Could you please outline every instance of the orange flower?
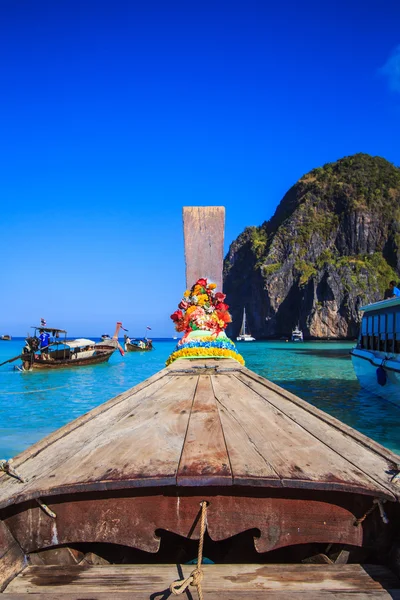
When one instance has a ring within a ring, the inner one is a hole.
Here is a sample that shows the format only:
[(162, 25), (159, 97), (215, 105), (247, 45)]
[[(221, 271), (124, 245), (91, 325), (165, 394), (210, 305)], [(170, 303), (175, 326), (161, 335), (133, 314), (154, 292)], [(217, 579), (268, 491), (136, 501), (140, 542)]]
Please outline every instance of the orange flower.
[(219, 311), (218, 309), (217, 314), (219, 321), (222, 321), (224, 324), (225, 325), (231, 322), (232, 321), (231, 316), (228, 311)]

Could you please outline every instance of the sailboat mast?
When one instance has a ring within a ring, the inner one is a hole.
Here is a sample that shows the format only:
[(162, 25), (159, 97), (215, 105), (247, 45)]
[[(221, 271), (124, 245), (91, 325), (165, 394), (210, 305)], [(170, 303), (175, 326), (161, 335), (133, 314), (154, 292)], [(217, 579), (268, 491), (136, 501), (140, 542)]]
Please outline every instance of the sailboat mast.
[(242, 333), (245, 334), (246, 334), (246, 314), (245, 309), (244, 307), (243, 320), (242, 329), (243, 329)]

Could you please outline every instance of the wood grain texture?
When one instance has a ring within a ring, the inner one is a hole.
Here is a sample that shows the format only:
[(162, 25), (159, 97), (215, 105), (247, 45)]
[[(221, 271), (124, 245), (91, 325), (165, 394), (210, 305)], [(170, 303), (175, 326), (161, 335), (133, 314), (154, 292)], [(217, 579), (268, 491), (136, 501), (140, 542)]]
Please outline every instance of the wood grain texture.
[(290, 400), (295, 404), (301, 407), (308, 413), (316, 415), (329, 424), (357, 440), (366, 447), (381, 455), (391, 461), (395, 461), (400, 459), (400, 455), (396, 454), (377, 442), (325, 412), (317, 408), (311, 404), (269, 380), (244, 367), (243, 372), (250, 378), (260, 382), (267, 387), (282, 396)]
[(197, 381), (194, 376), (168, 382), (153, 392), (151, 396), (134, 404), (129, 412), (125, 411), (123, 417), (113, 421), (108, 417), (104, 435), (89, 436), (86, 443), (72, 453), (70, 447), (70, 456), (51, 473), (52, 479), (42, 478), (42, 485), (56, 491), (73, 491), (80, 486), (90, 490), (90, 484), (101, 483), (104, 490), (113, 482), (131, 482), (133, 485), (135, 480), (146, 480), (149, 485), (151, 479), (159, 484), (176, 483), (176, 474), (182, 450)]
[(5, 587), (7, 583), (19, 573), (26, 565), (26, 560), (25, 555), (13, 536), (4, 522), (0, 521), (0, 591)]
[[(400, 587), (400, 581), (385, 567), (353, 565), (299, 565), (221, 564), (219, 565), (202, 565), (204, 575), (202, 586), (205, 595), (220, 592), (244, 592), (251, 593), (256, 591), (283, 592), (290, 594), (295, 591), (318, 593), (322, 591), (349, 592), (379, 592)], [(64, 592), (94, 593), (107, 591), (109, 593), (136, 592), (159, 593), (167, 589), (172, 582), (190, 574), (194, 565), (110, 565), (89, 567), (74, 566), (68, 567), (28, 567), (8, 585), (7, 593), (30, 593), (41, 592), (47, 594), (60, 592), (61, 584)]]
[[(354, 526), (355, 516), (364, 513), (370, 505), (369, 499), (346, 494), (330, 494), (329, 499), (322, 493), (314, 493), (312, 498), (301, 490), (294, 492), (292, 498), (286, 498), (284, 490), (275, 490), (273, 496), (264, 497), (260, 494), (251, 496), (248, 489), (246, 495), (232, 495), (230, 488), (210, 488), (188, 491), (188, 495), (176, 496), (172, 490), (165, 489), (164, 494), (147, 492), (137, 496), (123, 495), (118, 498), (114, 492), (101, 496), (66, 500), (52, 504), (47, 500), (49, 507), (57, 513), (57, 519), (49, 519), (38, 506), (33, 504), (30, 509), (8, 516), (6, 522), (12, 534), (26, 553), (62, 545), (70, 546), (79, 542), (116, 544), (155, 553), (161, 544), (158, 530), (165, 530), (190, 539), (198, 539), (200, 504), (204, 499), (209, 503), (207, 514), (207, 531), (211, 539), (216, 542), (230, 538), (245, 531), (255, 530), (259, 532), (254, 539), (255, 549), (261, 553), (287, 546), (310, 543), (333, 543), (363, 546), (366, 528)], [(371, 516), (368, 524), (374, 526), (379, 516)]]
[(225, 217), (225, 207), (183, 207), (183, 214), (184, 236), (186, 269), (186, 283), (187, 289), (191, 288), (199, 278), (207, 278), (210, 282), (217, 283), (217, 291), (222, 291), (223, 253)]
[(397, 486), (390, 484), (391, 468), (399, 457), (346, 426), (231, 360), (205, 360), (196, 361), (182, 360), (61, 429), (17, 457), (15, 467), (28, 482), (22, 483), (4, 474), (0, 475), (0, 508), (39, 497), (49, 498), (71, 493), (167, 486), (245, 486), (293, 489), (299, 487), (314, 490), (337, 490), (395, 500)]
[(18, 470), (28, 479), (28, 483), (22, 484), (10, 478), (0, 486), (3, 502), (12, 500), (16, 502), (40, 496), (46, 496), (83, 490), (127, 487), (129, 480), (133, 486), (140, 485), (143, 479), (147, 485), (174, 483), (185, 435), (197, 379), (189, 376), (184, 379), (170, 381), (167, 377), (156, 380), (152, 386), (148, 386), (135, 393), (126, 394), (123, 402), (113, 405), (88, 422), (85, 428), (74, 428), (68, 435), (58, 438), (56, 446), (50, 445), (36, 456), (24, 463)]
[[(246, 382), (228, 374), (219, 374), (212, 377), (214, 392), (220, 405), (224, 407), (225, 413), (221, 415), (235, 483), (248, 483), (255, 477), (260, 477), (257, 462), (254, 470), (251, 458), (256, 452), (270, 465), (285, 487), (310, 487), (325, 489), (345, 489), (370, 494), (385, 495), (385, 490), (361, 471), (346, 461), (342, 456), (325, 445), (318, 439), (294, 421), (249, 387)], [(231, 437), (232, 429), (224, 428), (229, 419), (224, 419), (228, 412), (230, 421), (234, 420), (243, 431), (247, 439), (237, 448), (237, 436)], [(243, 465), (244, 455), (248, 461)]]
[(179, 486), (184, 485), (188, 486), (195, 485), (201, 480), (201, 485), (227, 485), (232, 484), (232, 476), (226, 447), (218, 411), (209, 375), (200, 375), (198, 381), (183, 451), (179, 466), (177, 480)]
[[(400, 600), (400, 590), (391, 589), (389, 590), (369, 590), (362, 592), (347, 592), (331, 590), (313, 591), (304, 591), (290, 590), (290, 600)], [(83, 591), (73, 592), (49, 590), (45, 590), (39, 593), (21, 594), (8, 593), (4, 600), (50, 600), (110, 600), (110, 592), (87, 592)], [(273, 590), (263, 591), (251, 590), (251, 597), (248, 591), (233, 590), (225, 591), (221, 589), (218, 593), (217, 600), (288, 600), (288, 595), (286, 591), (279, 591)], [(172, 600), (168, 587), (163, 590), (153, 593), (146, 591), (112, 592), (112, 600)], [(196, 593), (192, 587), (190, 592), (182, 596), (183, 600), (192, 600)], [(212, 596), (210, 591), (204, 600), (215, 600), (216, 596)]]
[(392, 497), (399, 493), (398, 487), (390, 482), (391, 476), (391, 465), (397, 459), (382, 447), (377, 446), (377, 453), (375, 443), (369, 445), (364, 435), (352, 435), (354, 430), (339, 428), (333, 423), (321, 418), (317, 411), (308, 410), (309, 404), (306, 408), (290, 397), (280, 388), (277, 391), (276, 386), (271, 387), (264, 379), (260, 381), (248, 376), (248, 372), (236, 373), (237, 378), (291, 420), (313, 436), (324, 446), (328, 447), (354, 467), (365, 474), (370, 479), (380, 486), (386, 489)]
[(156, 391), (167, 383), (168, 379), (164, 378), (169, 372), (165, 369), (131, 389), (99, 406), (51, 434), (29, 448), (14, 459), (13, 465), (28, 482), (22, 483), (0, 471), (0, 508), (15, 502), (20, 502), (46, 493), (47, 486), (41, 479), (52, 475), (53, 470), (59, 465), (62, 469), (63, 462), (86, 444), (88, 440), (102, 436), (106, 436), (109, 424), (127, 416), (134, 410), (135, 406), (143, 402)]

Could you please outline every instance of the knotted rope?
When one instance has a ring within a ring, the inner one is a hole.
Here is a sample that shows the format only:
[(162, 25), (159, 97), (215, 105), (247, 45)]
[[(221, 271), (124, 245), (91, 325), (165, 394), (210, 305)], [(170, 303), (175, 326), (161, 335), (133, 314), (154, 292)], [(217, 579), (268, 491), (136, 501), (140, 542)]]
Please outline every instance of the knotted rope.
[(206, 517), (208, 502), (204, 501), (200, 502), (201, 508), (201, 513), (200, 532), (198, 552), (197, 565), (196, 567), (187, 578), (173, 582), (170, 586), (170, 591), (175, 595), (180, 595), (191, 585), (197, 588), (199, 600), (203, 600), (203, 594), (201, 584), (203, 577), (203, 572), (201, 568), (202, 563), (202, 559), (205, 529), (206, 525)]
[[(21, 483), (26, 483), (27, 479), (22, 477), (16, 470), (12, 465), (12, 459), (7, 460), (1, 459), (0, 462), (0, 471), (4, 472), (11, 477), (17, 479)], [(47, 515), (53, 518), (56, 518), (56, 513), (53, 512), (40, 498), (36, 498), (36, 502)]]
[(18, 473), (12, 465), (12, 459), (6, 460), (2, 459), (1, 461), (0, 459), (0, 471), (2, 471), (9, 475), (9, 476), (13, 477), (23, 483), (25, 483), (26, 480)]

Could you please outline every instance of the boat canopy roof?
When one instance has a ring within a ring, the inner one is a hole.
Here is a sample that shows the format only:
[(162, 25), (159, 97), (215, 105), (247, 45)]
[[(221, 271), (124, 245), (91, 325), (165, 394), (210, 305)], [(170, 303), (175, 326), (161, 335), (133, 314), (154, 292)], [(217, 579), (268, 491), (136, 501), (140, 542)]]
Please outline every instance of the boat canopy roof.
[(397, 298), (392, 298), (384, 300), (360, 307), (360, 310), (365, 312), (374, 311), (391, 308), (399, 306), (400, 308), (400, 297), (395, 297)]
[(36, 326), (32, 326), (33, 329), (40, 330), (51, 333), (51, 332), (58, 333), (65, 333), (66, 335), (67, 331), (66, 330), (50, 327)]
[(63, 343), (71, 348), (75, 348), (85, 346), (91, 345), (95, 345), (95, 342), (92, 340), (84, 338), (80, 338), (78, 339), (72, 340), (68, 340), (64, 342)]

